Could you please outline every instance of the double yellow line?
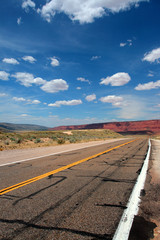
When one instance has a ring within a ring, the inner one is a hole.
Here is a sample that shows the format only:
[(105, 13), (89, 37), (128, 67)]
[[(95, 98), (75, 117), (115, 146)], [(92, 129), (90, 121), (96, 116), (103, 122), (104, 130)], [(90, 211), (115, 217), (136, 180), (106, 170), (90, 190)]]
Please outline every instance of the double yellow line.
[(105, 151), (99, 153), (91, 156), (87, 158), (80, 160), (65, 166), (54, 170), (41, 175), (27, 180), (22, 182), (0, 190), (0, 195), (2, 195), (19, 188), (34, 182), (40, 180), (49, 176), (57, 173), (67, 169), (71, 167), (75, 166), (79, 164), (87, 161), (97, 157), (113, 150), (121, 147), (128, 144), (133, 142), (137, 140), (137, 139), (130, 141), (117, 146), (109, 149)]

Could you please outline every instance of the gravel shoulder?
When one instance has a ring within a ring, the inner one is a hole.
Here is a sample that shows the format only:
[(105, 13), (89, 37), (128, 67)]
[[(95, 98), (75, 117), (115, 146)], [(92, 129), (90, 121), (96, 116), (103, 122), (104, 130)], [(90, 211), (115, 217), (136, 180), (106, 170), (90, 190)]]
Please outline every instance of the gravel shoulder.
[(21, 149), (7, 150), (0, 152), (0, 166), (10, 164), (13, 162), (23, 161), (26, 160), (30, 160), (34, 158), (38, 158), (44, 156), (48, 156), (54, 154), (61, 153), (67, 151), (71, 151), (88, 147), (95, 146), (102, 144), (109, 143), (121, 140), (125, 140), (124, 138), (122, 139), (118, 138), (116, 139), (112, 139), (100, 141), (96, 141), (80, 143), (68, 144), (60, 145), (56, 146), (44, 147), (35, 148), (27, 149)]
[[(138, 214), (142, 219), (142, 220), (147, 222), (147, 226), (146, 226), (151, 233), (152, 237), (146, 239), (149, 239), (160, 240), (160, 140), (152, 140), (151, 142), (152, 146), (151, 149), (151, 153), (149, 167), (144, 192), (142, 197), (141, 198), (142, 202), (140, 206), (139, 214)], [(153, 224), (157, 224), (154, 227)], [(149, 230), (148, 225), (149, 227), (150, 225), (150, 230)], [(153, 227), (151, 227), (152, 224)]]

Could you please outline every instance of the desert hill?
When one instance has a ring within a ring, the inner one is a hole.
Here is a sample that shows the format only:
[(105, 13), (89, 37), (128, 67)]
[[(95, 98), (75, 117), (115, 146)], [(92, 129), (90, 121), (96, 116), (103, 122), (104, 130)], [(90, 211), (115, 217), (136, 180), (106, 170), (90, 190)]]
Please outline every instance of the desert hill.
[(4, 132), (21, 131), (41, 131), (48, 130), (48, 128), (43, 126), (28, 124), (21, 124), (5, 123), (0, 123), (0, 131)]
[(117, 122), (113, 122), (99, 123), (80, 125), (61, 126), (53, 128), (49, 129), (51, 130), (69, 130), (88, 129), (109, 129), (119, 133), (126, 133), (137, 134), (135, 133), (142, 134), (149, 134), (160, 133), (160, 120), (145, 120), (143, 121), (135, 121)]

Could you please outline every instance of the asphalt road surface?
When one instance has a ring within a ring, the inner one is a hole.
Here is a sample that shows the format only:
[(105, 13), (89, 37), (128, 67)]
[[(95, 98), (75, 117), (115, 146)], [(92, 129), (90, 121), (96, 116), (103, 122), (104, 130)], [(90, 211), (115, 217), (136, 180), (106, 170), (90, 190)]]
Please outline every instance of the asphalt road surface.
[[(38, 240), (42, 239), (47, 240), (85, 240), (106, 239), (111, 240), (117, 227), (143, 163), (148, 147), (148, 139), (138, 139), (133, 141), (125, 139), (120, 141), (87, 148), (64, 153), (6, 166), (0, 167), (0, 239), (7, 240)], [(122, 145), (124, 142), (129, 144)], [(55, 169), (58, 169), (57, 174)]]

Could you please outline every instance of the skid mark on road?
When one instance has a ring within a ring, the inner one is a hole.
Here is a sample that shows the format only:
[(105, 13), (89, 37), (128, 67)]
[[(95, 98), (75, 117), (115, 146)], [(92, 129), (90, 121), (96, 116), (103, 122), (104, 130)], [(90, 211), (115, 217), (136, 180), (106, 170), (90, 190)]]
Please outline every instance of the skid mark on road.
[[(58, 176), (54, 177), (52, 174), (52, 178), (60, 178), (60, 180), (58, 180), (54, 183), (44, 188), (40, 189), (40, 190), (29, 195), (20, 199), (15, 201), (13, 204), (14, 205), (18, 204), (19, 202), (25, 199), (31, 199), (36, 195), (47, 189), (48, 189), (58, 184), (66, 179), (68, 177), (62, 176)], [(51, 180), (51, 177), (50, 178)]]
[(52, 227), (45, 226), (36, 224), (34, 224), (21, 220), (17, 220), (19, 219), (14, 220), (0, 219), (0, 222), (5, 223), (16, 224), (14, 223), (22, 225), (28, 228), (33, 228), (37, 229), (50, 230), (58, 231), (67, 232), (82, 236), (94, 237), (95, 239), (112, 240), (112, 238), (110, 234), (97, 234), (85, 231), (82, 231), (68, 228)]

